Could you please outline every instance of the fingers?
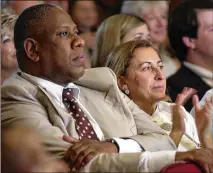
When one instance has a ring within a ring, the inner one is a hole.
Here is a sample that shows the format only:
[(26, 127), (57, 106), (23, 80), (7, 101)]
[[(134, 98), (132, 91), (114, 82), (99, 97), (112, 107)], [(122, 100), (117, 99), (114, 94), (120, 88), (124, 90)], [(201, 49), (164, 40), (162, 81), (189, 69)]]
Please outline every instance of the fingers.
[(70, 150), (69, 155), (69, 159), (71, 164), (71, 166), (77, 157), (78, 157), (79, 153), (89, 147), (85, 146), (87, 145), (83, 145), (83, 143), (77, 143), (71, 147)]
[(72, 165), (77, 171), (81, 169), (80, 168), (87, 164), (89, 161), (87, 158), (88, 155), (93, 155), (95, 154), (94, 150), (90, 148), (86, 148), (86, 149), (81, 151), (78, 156), (73, 163), (73, 165)]
[(204, 105), (204, 109), (207, 114), (211, 115), (213, 112), (213, 104), (212, 100), (206, 100), (206, 101)]
[(177, 96), (175, 103), (179, 105), (183, 105), (187, 102), (189, 98), (193, 96), (197, 91), (195, 89), (191, 88), (184, 87), (183, 91), (179, 94)]
[(67, 135), (63, 135), (62, 139), (67, 142), (70, 143), (74, 143), (80, 141), (77, 139)]
[(75, 154), (75, 149), (76, 149), (82, 145), (84, 144), (80, 142), (78, 142), (74, 144), (68, 149), (69, 150), (65, 153), (64, 158), (70, 165), (72, 163), (73, 159), (74, 156), (78, 154), (76, 152)]
[(83, 161), (84, 165), (85, 165), (91, 161), (95, 156), (99, 154), (99, 152), (95, 151), (90, 152), (86, 157), (85, 157)]
[(201, 110), (200, 109), (199, 100), (198, 95), (194, 95), (192, 98), (192, 102), (194, 107), (195, 107), (195, 111)]
[(202, 166), (204, 169), (206, 173), (211, 173), (210, 170), (209, 165), (205, 164), (202, 164)]

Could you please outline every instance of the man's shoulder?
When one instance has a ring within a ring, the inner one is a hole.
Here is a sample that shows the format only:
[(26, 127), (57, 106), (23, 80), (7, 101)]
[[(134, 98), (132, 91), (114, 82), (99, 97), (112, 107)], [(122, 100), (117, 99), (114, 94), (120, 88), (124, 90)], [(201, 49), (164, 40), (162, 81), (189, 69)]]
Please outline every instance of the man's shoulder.
[(21, 77), (19, 73), (16, 73), (5, 81), (1, 87), (1, 93), (2, 97), (6, 97), (10, 95), (21, 95), (34, 92), (37, 90), (35, 85), (34, 85), (22, 77)]
[(180, 69), (174, 74), (167, 79), (167, 81), (180, 80), (184, 79), (182, 78), (184, 77), (188, 77), (189, 71), (190, 71), (186, 66), (182, 65), (181, 65)]
[(95, 68), (87, 69), (85, 70), (85, 74), (78, 80), (74, 83), (76, 84), (85, 87), (97, 90), (101, 90), (105, 91), (109, 89), (112, 85), (117, 85), (117, 81), (116, 76), (112, 70), (106, 67), (102, 67), (100, 68)]

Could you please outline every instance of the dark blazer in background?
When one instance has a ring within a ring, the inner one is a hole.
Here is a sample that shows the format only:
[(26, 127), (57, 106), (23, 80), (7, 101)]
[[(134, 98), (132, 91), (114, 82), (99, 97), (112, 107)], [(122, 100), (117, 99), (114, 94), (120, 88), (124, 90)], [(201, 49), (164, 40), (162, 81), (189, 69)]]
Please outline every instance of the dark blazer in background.
[[(180, 69), (173, 75), (167, 79), (167, 86), (169, 95), (174, 103), (178, 93), (180, 93), (183, 89), (185, 87), (190, 87), (195, 89), (199, 92), (197, 94), (200, 100), (203, 96), (211, 87), (206, 84), (198, 75), (189, 69), (184, 65), (182, 65)], [(190, 99), (184, 106), (186, 110), (190, 112), (193, 106), (192, 103), (192, 99)]]

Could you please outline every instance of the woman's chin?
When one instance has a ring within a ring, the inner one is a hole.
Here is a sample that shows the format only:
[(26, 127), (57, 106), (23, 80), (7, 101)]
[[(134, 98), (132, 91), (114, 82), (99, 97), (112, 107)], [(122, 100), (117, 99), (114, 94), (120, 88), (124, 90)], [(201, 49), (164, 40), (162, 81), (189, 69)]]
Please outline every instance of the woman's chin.
[(166, 97), (166, 95), (164, 94), (156, 94), (155, 96), (155, 100), (158, 101), (164, 100)]

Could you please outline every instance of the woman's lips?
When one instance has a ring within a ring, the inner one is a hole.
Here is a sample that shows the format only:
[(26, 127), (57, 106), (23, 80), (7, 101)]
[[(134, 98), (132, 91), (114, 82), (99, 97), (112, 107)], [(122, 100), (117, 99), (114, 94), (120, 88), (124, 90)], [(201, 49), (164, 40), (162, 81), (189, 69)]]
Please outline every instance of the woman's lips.
[(164, 90), (164, 86), (162, 85), (158, 85), (160, 86), (154, 86), (153, 89), (156, 90)]

